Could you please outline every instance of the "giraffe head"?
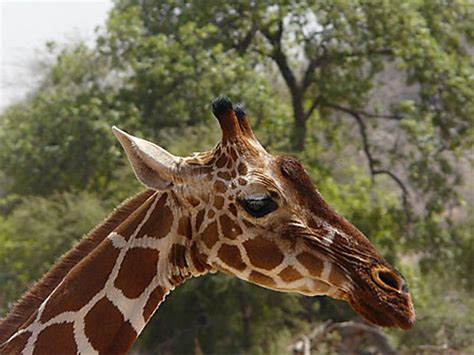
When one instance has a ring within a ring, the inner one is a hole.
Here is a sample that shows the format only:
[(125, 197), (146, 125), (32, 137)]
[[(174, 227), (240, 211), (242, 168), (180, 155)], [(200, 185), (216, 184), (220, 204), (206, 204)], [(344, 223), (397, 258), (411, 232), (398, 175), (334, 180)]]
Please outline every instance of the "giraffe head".
[(114, 132), (126, 151), (136, 176), (146, 186), (152, 189), (171, 191), (182, 207), (181, 215), (188, 217), (191, 228), (189, 264), (203, 264), (209, 269), (216, 269), (270, 289), (286, 292), (296, 292), (306, 295), (326, 295), (347, 301), (359, 314), (372, 323), (382, 326), (395, 326), (408, 330), (415, 322), (415, 314), (410, 294), (403, 276), (384, 260), (366, 237), (355, 227), (335, 212), (325, 201), (316, 189), (299, 160), (288, 156), (274, 156), (268, 153), (253, 134), (244, 111), (225, 97), (218, 97), (211, 106), (222, 130), (222, 139), (213, 150), (183, 158), (174, 156), (155, 144), (132, 136), (116, 128)]

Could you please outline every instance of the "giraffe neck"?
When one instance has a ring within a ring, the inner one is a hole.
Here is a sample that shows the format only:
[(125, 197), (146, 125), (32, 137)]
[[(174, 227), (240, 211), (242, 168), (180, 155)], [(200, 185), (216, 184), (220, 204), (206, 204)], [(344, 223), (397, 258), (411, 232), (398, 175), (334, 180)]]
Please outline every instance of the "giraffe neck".
[(152, 195), (123, 222), (108, 235), (91, 253), (72, 268), (62, 281), (44, 301), (39, 308), (21, 328), (4, 345), (0, 346), (0, 352), (29, 354), (58, 352), (60, 345), (63, 353), (124, 353), (129, 349), (167, 294), (187, 278), (205, 273), (208, 268), (201, 261), (191, 240), (192, 228), (190, 216), (179, 208), (174, 192), (156, 193)]

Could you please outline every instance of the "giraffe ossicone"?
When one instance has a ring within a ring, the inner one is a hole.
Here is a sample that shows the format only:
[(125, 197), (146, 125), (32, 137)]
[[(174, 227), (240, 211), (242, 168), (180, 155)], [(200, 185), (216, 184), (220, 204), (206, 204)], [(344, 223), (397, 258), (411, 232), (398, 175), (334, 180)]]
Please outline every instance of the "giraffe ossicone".
[(0, 325), (0, 353), (23, 354), (37, 354), (54, 352), (91, 354), (127, 352), (167, 294), (186, 279), (213, 271), (219, 271), (276, 291), (300, 293), (306, 295), (325, 295), (346, 301), (365, 319), (377, 325), (408, 329), (414, 324), (415, 314), (410, 294), (402, 275), (385, 261), (370, 242), (360, 231), (334, 211), (322, 198), (299, 161), (290, 156), (274, 156), (268, 153), (256, 138), (243, 109), (233, 105), (227, 97), (219, 97), (212, 103), (212, 110), (222, 128), (222, 140), (210, 151), (186, 157), (177, 157), (151, 142), (133, 136), (115, 127), (113, 131), (123, 147), (138, 179), (146, 186), (147, 190), (123, 203), (114, 213), (57, 262), (55, 266), (23, 296)]

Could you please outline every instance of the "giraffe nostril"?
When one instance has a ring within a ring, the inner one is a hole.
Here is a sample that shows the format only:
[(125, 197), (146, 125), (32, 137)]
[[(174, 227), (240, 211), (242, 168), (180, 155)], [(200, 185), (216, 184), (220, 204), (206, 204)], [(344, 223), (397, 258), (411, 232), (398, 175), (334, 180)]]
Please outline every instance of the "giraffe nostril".
[(385, 289), (399, 291), (403, 290), (404, 286), (404, 281), (395, 273), (389, 270), (377, 270), (372, 273), (373, 278), (377, 285)]
[(399, 288), (399, 283), (396, 276), (390, 273), (386, 272), (379, 272), (379, 278), (383, 283), (392, 287), (398, 290)]

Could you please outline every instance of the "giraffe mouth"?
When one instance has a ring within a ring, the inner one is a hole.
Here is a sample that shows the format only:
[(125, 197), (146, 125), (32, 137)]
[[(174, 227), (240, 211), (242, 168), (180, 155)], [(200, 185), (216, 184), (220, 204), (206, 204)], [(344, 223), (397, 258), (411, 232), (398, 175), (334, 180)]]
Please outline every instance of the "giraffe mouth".
[(410, 299), (408, 299), (408, 307), (403, 305), (396, 307), (384, 306), (378, 302), (374, 302), (380, 307), (376, 307), (371, 304), (369, 299), (365, 297), (355, 298), (351, 296), (348, 301), (353, 309), (366, 320), (375, 325), (383, 327), (397, 327), (404, 330), (408, 330), (413, 327), (416, 318), (413, 306)]

